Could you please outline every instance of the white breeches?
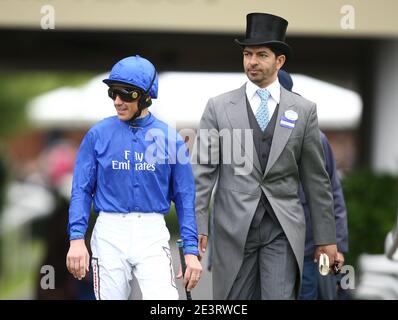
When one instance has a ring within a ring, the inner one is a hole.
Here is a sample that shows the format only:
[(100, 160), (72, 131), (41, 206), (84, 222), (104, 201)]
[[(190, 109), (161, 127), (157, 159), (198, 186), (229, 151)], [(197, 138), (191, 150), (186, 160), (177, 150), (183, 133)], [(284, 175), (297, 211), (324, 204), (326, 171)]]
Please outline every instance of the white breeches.
[(169, 243), (170, 235), (165, 223), (164, 214), (152, 213), (128, 213), (130, 214), (100, 212), (96, 222), (91, 240), (92, 262), (94, 281), (94, 291), (97, 299), (111, 299), (124, 300), (130, 298), (132, 274), (137, 278), (144, 300), (172, 300), (179, 298), (176, 286)]

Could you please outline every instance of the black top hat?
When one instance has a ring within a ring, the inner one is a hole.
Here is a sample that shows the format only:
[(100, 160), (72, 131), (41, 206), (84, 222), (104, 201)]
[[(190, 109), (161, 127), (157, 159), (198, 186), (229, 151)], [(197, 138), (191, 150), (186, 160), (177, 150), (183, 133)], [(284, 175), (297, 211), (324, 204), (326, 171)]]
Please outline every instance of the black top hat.
[(288, 21), (278, 16), (265, 13), (251, 13), (247, 15), (246, 39), (240, 40), (235, 38), (235, 42), (242, 46), (253, 46), (262, 45), (274, 48), (282, 53), (288, 58), (291, 53), (291, 48), (285, 41), (285, 35), (288, 25)]

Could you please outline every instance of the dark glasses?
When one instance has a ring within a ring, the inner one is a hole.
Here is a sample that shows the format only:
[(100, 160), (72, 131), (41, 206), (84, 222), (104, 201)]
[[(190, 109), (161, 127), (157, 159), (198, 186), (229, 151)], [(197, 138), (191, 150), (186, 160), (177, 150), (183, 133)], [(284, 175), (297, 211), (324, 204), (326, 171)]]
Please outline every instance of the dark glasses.
[(132, 89), (134, 90), (129, 91), (125, 89), (113, 88), (109, 88), (108, 91), (108, 96), (113, 100), (115, 100), (118, 94), (119, 98), (125, 102), (132, 102), (136, 100), (140, 95), (140, 92), (137, 90)]

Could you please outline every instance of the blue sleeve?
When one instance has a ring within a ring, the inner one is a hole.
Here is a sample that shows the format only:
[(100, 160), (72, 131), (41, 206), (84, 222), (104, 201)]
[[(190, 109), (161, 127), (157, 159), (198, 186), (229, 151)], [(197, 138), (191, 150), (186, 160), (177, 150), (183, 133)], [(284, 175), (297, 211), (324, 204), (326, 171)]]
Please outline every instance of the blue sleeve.
[(93, 132), (89, 131), (84, 138), (81, 144), (78, 152), (74, 170), (71, 197), (69, 211), (69, 215), (68, 232), (70, 240), (79, 239), (84, 239), (88, 224), (96, 181), (96, 175), (97, 167), (93, 139)]
[(178, 137), (177, 146), (176, 150), (177, 154), (175, 164), (171, 164), (171, 198), (175, 204), (176, 211), (179, 223), (181, 239), (183, 240), (184, 246), (184, 254), (191, 254), (198, 255), (198, 237), (195, 213), (195, 185), (188, 151), (181, 137)]
[(348, 235), (347, 216), (347, 212), (343, 193), (342, 189), (341, 184), (338, 177), (335, 159), (330, 145), (325, 135), (321, 132), (321, 139), (325, 155), (326, 165), (326, 169), (330, 178), (333, 193), (334, 205), (334, 210), (336, 225), (336, 236), (338, 251), (343, 253), (348, 252)]

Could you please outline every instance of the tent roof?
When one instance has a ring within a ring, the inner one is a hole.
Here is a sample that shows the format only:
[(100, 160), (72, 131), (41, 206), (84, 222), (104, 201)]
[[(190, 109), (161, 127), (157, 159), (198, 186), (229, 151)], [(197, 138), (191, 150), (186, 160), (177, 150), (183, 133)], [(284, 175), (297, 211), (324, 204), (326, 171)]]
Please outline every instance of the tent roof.
[[(168, 72), (159, 73), (159, 95), (158, 99), (153, 100), (153, 104), (150, 108), (151, 112), (160, 119), (177, 128), (196, 128), (209, 98), (242, 86), (247, 80), (246, 75), (241, 73)], [(50, 91), (35, 98), (28, 104), (28, 115), (33, 124), (40, 127), (74, 128), (85, 128), (106, 117), (116, 114), (111, 101), (107, 95), (107, 87), (102, 81), (108, 74), (102, 74), (95, 77), (85, 85), (79, 88), (73, 88), (65, 87)], [(362, 111), (362, 100), (356, 92), (310, 77), (298, 74), (292, 74), (294, 85), (292, 90), (317, 104), (318, 115), (320, 127), (324, 129), (355, 129), (359, 125)]]

